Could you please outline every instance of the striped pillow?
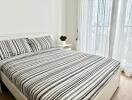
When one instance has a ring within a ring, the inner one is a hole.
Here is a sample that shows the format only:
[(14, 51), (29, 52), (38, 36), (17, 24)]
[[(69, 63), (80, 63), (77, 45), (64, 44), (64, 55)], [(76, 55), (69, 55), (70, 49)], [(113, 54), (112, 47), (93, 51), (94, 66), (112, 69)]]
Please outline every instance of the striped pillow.
[(31, 47), (33, 52), (36, 52), (42, 50), (46, 50), (47, 49), (56, 47), (54, 42), (51, 37), (52, 36), (45, 36), (43, 37), (36, 38), (30, 39), (28, 39), (28, 42)]
[(2, 59), (10, 58), (10, 57), (22, 54), (31, 52), (31, 49), (26, 39), (24, 38), (20, 38), (22, 39), (16, 39), (10, 40), (0, 41), (0, 46), (2, 57), (3, 55)]

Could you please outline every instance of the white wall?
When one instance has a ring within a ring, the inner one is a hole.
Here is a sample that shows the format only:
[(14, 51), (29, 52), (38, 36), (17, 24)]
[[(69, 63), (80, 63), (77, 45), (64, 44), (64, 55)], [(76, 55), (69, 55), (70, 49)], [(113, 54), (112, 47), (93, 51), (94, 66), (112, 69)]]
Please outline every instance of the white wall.
[(14, 33), (31, 32), (50, 32), (54, 33), (56, 32), (60, 33), (61, 32), (65, 32), (65, 22), (62, 21), (65, 19), (62, 15), (63, 10), (65, 9), (63, 5), (63, 0), (0, 0), (0, 34), (7, 33)]
[(0, 34), (14, 34), (33, 32), (40, 32), (55, 33), (59, 33), (66, 34), (68, 38), (68, 43), (72, 43), (75, 50), (76, 46), (76, 40), (77, 22), (77, 1), (79, 0), (0, 0)]
[(78, 20), (78, 0), (66, 0), (66, 34), (68, 37), (68, 42), (71, 43), (72, 43), (73, 47), (73, 49), (76, 49), (76, 46), (77, 42), (76, 44), (77, 40), (76, 42), (77, 34), (77, 30), (78, 22), (77, 24)]

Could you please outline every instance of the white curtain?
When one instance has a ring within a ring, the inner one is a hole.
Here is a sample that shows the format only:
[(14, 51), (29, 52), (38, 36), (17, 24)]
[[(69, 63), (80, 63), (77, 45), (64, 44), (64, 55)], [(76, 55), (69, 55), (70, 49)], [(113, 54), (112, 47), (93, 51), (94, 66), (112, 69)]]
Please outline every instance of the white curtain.
[(115, 42), (114, 49), (113, 58), (119, 60), (121, 63), (121, 67), (126, 70), (130, 73), (132, 73), (132, 0), (122, 0), (122, 2), (120, 2), (120, 9), (117, 23), (118, 25), (116, 33)]
[(90, 54), (93, 54), (101, 56), (108, 56), (109, 48), (109, 44), (110, 40), (109, 40), (111, 25), (112, 12), (113, 4), (113, 0), (80, 0), (80, 10), (79, 15), (78, 32), (79, 33), (78, 40), (78, 49), (83, 52), (86, 52)]
[(132, 73), (132, 0), (80, 0), (79, 14), (78, 31), (78, 50), (91, 54), (108, 57), (108, 56), (112, 57), (117, 60), (121, 62), (121, 67), (123, 67), (127, 70)]

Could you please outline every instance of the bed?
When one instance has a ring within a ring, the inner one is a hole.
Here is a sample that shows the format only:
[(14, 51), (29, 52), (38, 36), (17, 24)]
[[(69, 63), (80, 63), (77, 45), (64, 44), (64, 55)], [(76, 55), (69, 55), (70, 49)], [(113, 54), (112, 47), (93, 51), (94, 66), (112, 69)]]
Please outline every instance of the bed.
[(20, 55), (4, 60), (0, 61), (1, 73), (1, 79), (17, 100), (110, 100), (110, 99), (118, 87), (119, 86), (120, 74), (120, 63), (115, 60), (108, 58), (100, 57), (95, 55), (91, 55), (75, 51), (69, 51), (57, 48), (50, 48), (46, 50), (42, 50), (38, 52), (33, 52)]

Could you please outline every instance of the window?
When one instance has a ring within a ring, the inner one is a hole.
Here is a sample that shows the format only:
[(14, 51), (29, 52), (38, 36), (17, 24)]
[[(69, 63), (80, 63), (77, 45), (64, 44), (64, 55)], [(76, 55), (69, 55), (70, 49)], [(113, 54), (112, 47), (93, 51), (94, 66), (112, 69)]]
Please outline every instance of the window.
[(84, 52), (91, 53), (89, 54), (94, 54), (102, 56), (106, 56), (107, 53), (108, 55), (109, 39), (109, 35), (111, 27), (111, 19), (113, 3), (113, 0), (80, 0), (81, 7), (80, 10), (79, 28), (79, 41), (78, 46), (79, 44), (79, 49)]

